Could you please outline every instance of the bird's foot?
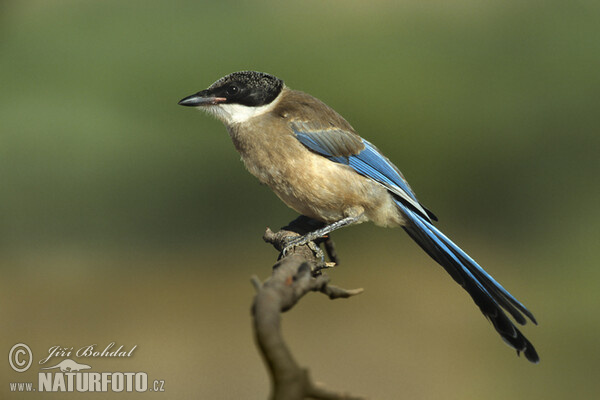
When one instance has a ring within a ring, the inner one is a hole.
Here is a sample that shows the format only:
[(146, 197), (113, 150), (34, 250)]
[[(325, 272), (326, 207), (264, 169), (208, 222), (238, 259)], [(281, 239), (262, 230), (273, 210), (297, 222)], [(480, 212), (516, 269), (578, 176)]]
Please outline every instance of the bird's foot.
[(292, 250), (296, 247), (306, 245), (312, 250), (314, 254), (318, 257), (324, 262), (324, 254), (322, 250), (313, 242), (314, 238), (309, 234), (302, 236), (290, 236), (285, 239), (286, 243), (282, 251), (282, 256), (285, 256)]
[(314, 232), (310, 232), (302, 236), (290, 236), (286, 239), (286, 243), (283, 249), (283, 256), (287, 255), (287, 252), (291, 250), (292, 248), (297, 247), (304, 245), (309, 245), (313, 251), (315, 249), (310, 246), (310, 242), (314, 244), (314, 242), (312, 242), (320, 237), (315, 235), (316, 231)]
[(297, 246), (307, 245), (319, 260), (316, 264), (312, 272), (313, 276), (320, 275), (322, 270), (333, 268), (337, 265), (336, 262), (325, 262), (325, 255), (323, 251), (315, 242), (311, 240), (307, 242), (305, 236), (295, 237), (289, 237), (285, 240), (288, 242), (285, 246), (282, 252), (282, 257), (284, 257)]

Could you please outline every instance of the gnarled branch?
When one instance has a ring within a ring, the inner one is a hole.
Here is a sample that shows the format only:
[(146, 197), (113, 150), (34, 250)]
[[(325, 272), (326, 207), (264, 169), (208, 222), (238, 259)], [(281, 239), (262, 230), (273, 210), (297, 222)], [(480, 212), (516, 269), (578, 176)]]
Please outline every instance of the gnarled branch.
[[(274, 265), (271, 277), (263, 283), (256, 277), (251, 278), (257, 292), (252, 308), (255, 338), (260, 351), (265, 361), (271, 378), (272, 385), (271, 400), (330, 399), (361, 399), (355, 396), (329, 390), (312, 381), (307, 370), (300, 367), (294, 359), (282, 337), (280, 323), (280, 313), (289, 310), (309, 291), (325, 293), (330, 299), (345, 298), (361, 293), (362, 289), (347, 290), (329, 284), (329, 277), (321, 271), (323, 264), (322, 255), (316, 251), (316, 243), (297, 247), (284, 257), (280, 254), (280, 260)], [(268, 228), (263, 239), (281, 251), (285, 246), (287, 237), (318, 228), (319, 222), (301, 217), (275, 234)], [(327, 237), (325, 247), (330, 258), (337, 261), (332, 240)]]

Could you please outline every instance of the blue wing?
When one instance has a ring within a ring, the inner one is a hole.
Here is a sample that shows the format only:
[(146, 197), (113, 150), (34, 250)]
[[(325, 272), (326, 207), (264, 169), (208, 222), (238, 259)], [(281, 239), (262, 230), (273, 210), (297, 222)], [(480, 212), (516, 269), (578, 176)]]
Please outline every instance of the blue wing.
[(299, 141), (313, 151), (335, 162), (350, 166), (358, 173), (382, 184), (395, 196), (396, 204), (409, 222), (404, 228), (406, 232), (468, 292), (483, 313), (492, 323), (504, 341), (519, 352), (523, 352), (528, 360), (535, 363), (539, 362), (539, 357), (533, 346), (522, 334), (505, 314), (503, 308), (520, 324), (525, 324), (526, 320), (523, 314), (536, 324), (535, 319), (531, 312), (487, 273), (470, 257), (432, 224), (431, 219), (438, 219), (419, 203), (414, 193), (398, 169), (373, 145), (349, 130), (332, 126), (324, 127), (315, 123), (299, 122), (292, 122), (291, 127)]
[(418, 201), (414, 193), (398, 169), (373, 145), (352, 132), (343, 129), (332, 127), (323, 128), (313, 123), (301, 122), (292, 122), (291, 127), (299, 141), (310, 149), (326, 157), (335, 162), (344, 164), (351, 167), (360, 174), (376, 181), (383, 185), (399, 199), (428, 220), (437, 220), (434, 214), (421, 205)]

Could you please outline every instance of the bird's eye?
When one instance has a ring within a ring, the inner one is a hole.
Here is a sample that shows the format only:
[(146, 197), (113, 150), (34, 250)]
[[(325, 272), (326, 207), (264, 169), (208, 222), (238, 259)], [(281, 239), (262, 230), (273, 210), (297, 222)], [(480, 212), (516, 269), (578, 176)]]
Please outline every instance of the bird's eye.
[(226, 91), (228, 95), (234, 95), (238, 93), (239, 92), (239, 88), (237, 86), (233, 85), (231, 86), (229, 86)]

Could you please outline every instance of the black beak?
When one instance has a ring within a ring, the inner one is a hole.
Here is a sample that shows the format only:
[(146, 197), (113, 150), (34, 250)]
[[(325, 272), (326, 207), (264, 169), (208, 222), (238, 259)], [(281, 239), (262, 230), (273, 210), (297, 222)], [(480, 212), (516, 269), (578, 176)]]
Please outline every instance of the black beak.
[(195, 107), (209, 105), (214, 105), (222, 103), (228, 99), (221, 97), (216, 97), (208, 95), (207, 91), (202, 91), (195, 94), (186, 97), (179, 101), (178, 104), (184, 106)]

